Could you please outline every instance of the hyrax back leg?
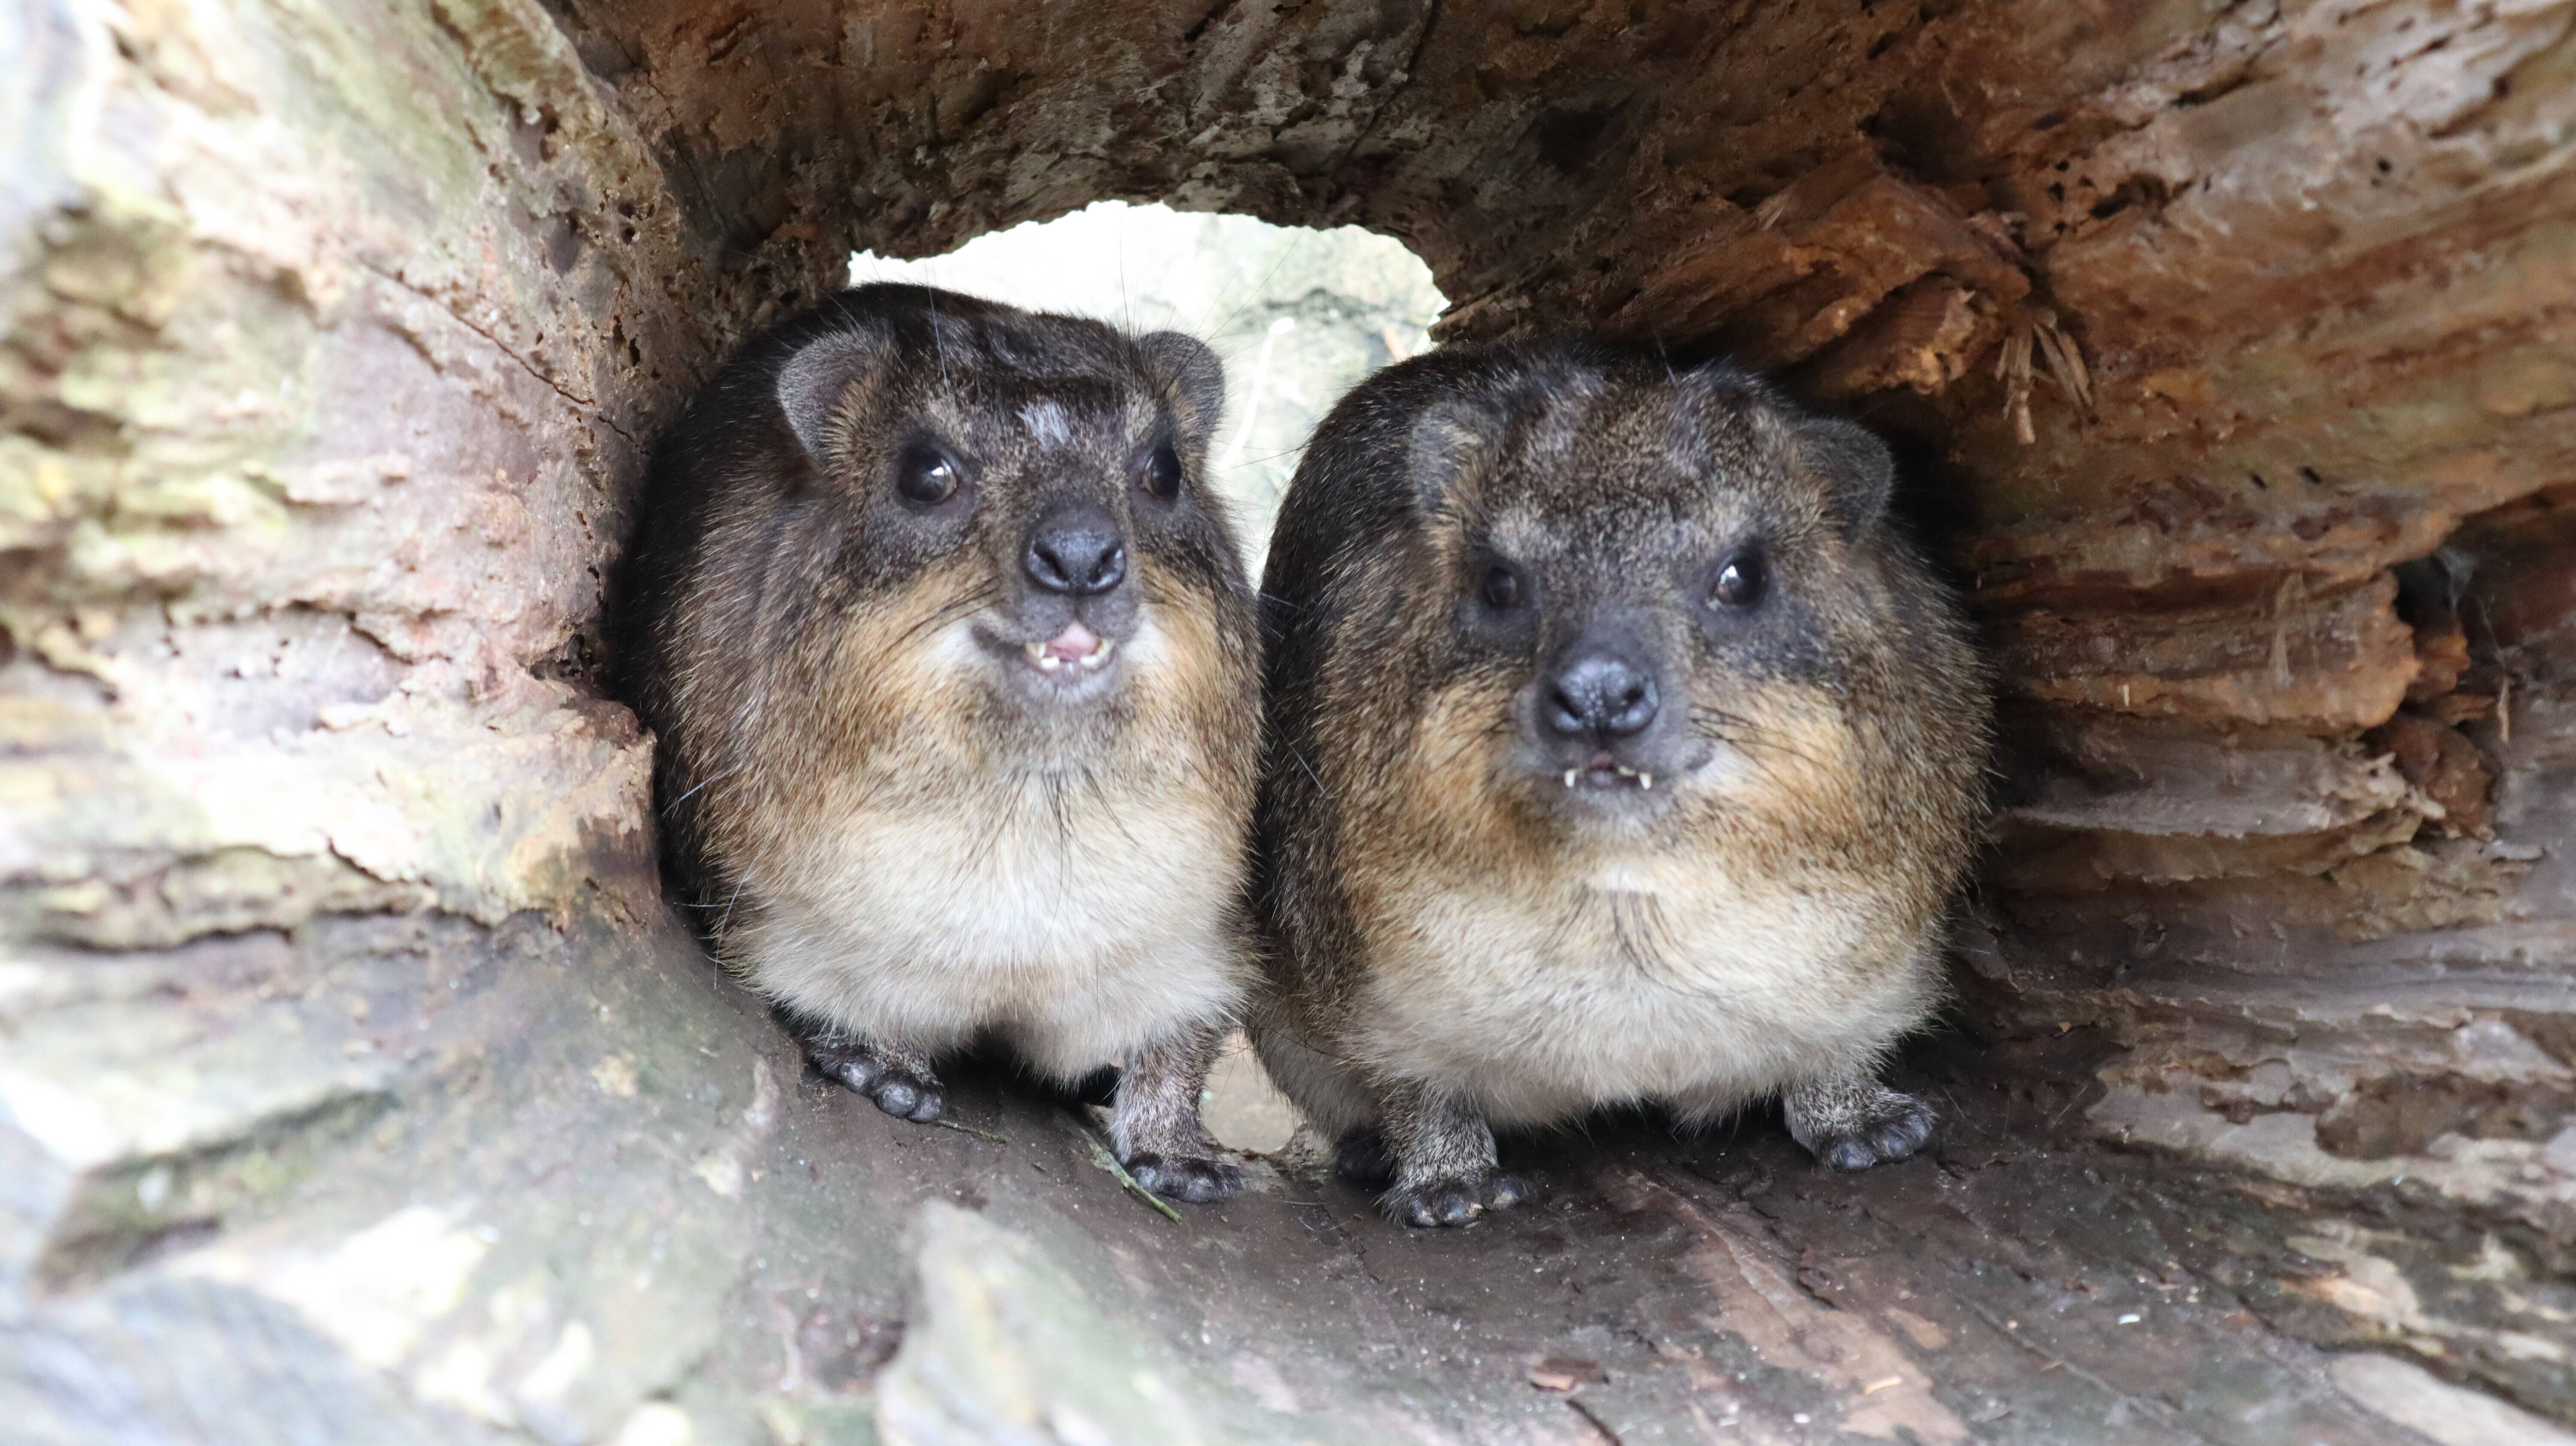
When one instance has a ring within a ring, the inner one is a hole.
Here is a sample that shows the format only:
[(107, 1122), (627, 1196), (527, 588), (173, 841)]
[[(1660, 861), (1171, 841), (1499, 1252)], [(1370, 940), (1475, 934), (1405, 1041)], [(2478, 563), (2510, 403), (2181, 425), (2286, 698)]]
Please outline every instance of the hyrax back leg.
[(1395, 1183), (1380, 1199), (1381, 1208), (1394, 1220), (1417, 1228), (1469, 1225), (1490, 1210), (1510, 1209), (1532, 1193), (1526, 1181), (1499, 1172), (1494, 1138), (1486, 1123), (1454, 1099), (1417, 1085), (1404, 1085), (1391, 1092), (1385, 1102), (1385, 1137), (1395, 1157)]
[(837, 1080), (874, 1102), (882, 1111), (902, 1119), (926, 1123), (937, 1119), (944, 1107), (944, 1090), (924, 1052), (867, 1040), (791, 1018), (791, 1028), (799, 1034), (809, 1059), (820, 1072)]
[(1223, 1035), (1212, 1027), (1192, 1027), (1139, 1051), (1118, 1080), (1112, 1125), (1113, 1142), (1122, 1162), (1139, 1185), (1156, 1193), (1195, 1203), (1212, 1201), (1234, 1193), (1242, 1184), (1241, 1170), (1219, 1158), (1218, 1148), (1205, 1133), (1200, 1120), (1200, 1097), (1221, 1046)]
[(1920, 1099), (1888, 1089), (1863, 1073), (1820, 1076), (1794, 1085), (1784, 1095), (1786, 1121), (1793, 1137), (1829, 1169), (1852, 1170), (1904, 1159), (1918, 1152), (1931, 1138), (1936, 1116)]

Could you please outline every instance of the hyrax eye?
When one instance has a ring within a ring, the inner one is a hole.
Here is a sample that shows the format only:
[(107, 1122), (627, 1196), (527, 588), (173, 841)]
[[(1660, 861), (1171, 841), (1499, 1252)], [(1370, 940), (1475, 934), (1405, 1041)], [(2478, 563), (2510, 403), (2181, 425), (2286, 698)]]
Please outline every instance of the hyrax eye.
[(1761, 601), (1767, 590), (1767, 569), (1758, 552), (1745, 551), (1728, 558), (1721, 564), (1711, 587), (1711, 602), (1732, 609), (1749, 609)]
[(1479, 582), (1479, 596), (1487, 607), (1498, 612), (1507, 612), (1519, 607), (1527, 591), (1518, 572), (1507, 565), (1495, 564), (1487, 568)]
[(934, 506), (947, 501), (957, 490), (959, 474), (956, 464), (938, 451), (926, 448), (907, 450), (898, 463), (896, 479), (897, 490), (904, 499), (917, 505)]
[(1182, 466), (1176, 452), (1168, 442), (1156, 446), (1150, 455), (1137, 469), (1136, 486), (1157, 501), (1170, 502), (1178, 497), (1182, 480)]

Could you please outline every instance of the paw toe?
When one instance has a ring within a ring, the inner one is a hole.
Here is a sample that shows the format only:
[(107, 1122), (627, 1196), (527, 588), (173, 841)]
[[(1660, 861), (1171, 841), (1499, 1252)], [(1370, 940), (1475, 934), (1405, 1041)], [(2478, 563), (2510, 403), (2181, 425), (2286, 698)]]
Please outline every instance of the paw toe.
[(1498, 1175), (1479, 1180), (1443, 1180), (1392, 1190), (1383, 1201), (1389, 1215), (1415, 1228), (1457, 1227), (1472, 1224), (1491, 1211), (1511, 1208), (1530, 1196), (1530, 1185), (1518, 1176)]
[(1917, 1111), (1884, 1123), (1870, 1135), (1870, 1146), (1879, 1161), (1893, 1161), (1908, 1158), (1924, 1147), (1932, 1135), (1932, 1121), (1928, 1112)]
[(1152, 1152), (1140, 1152), (1123, 1162), (1131, 1178), (1140, 1186), (1156, 1195), (1195, 1204), (1211, 1202), (1235, 1193), (1242, 1185), (1241, 1171), (1219, 1160), (1187, 1157), (1168, 1157)]
[(1483, 1213), (1483, 1207), (1462, 1191), (1453, 1188), (1411, 1192), (1403, 1204), (1404, 1222), (1416, 1228), (1433, 1228), (1462, 1226), (1470, 1223)]
[(1232, 1166), (1216, 1161), (1192, 1161), (1185, 1177), (1172, 1191), (1180, 1198), (1191, 1203), (1206, 1203), (1227, 1197), (1241, 1188), (1242, 1181), (1241, 1172)]
[(944, 1096), (936, 1086), (897, 1071), (885, 1070), (863, 1091), (884, 1112), (897, 1118), (920, 1123), (928, 1123), (938, 1118), (944, 1106)]
[(1837, 1170), (1857, 1170), (1905, 1159), (1919, 1152), (1934, 1135), (1935, 1114), (1918, 1099), (1888, 1091), (1870, 1110), (1845, 1130), (1818, 1143), (1817, 1158), (1825, 1167)]
[(1846, 1137), (1830, 1142), (1819, 1155), (1820, 1161), (1830, 1169), (1849, 1171), (1865, 1169), (1876, 1163), (1878, 1158), (1869, 1145), (1857, 1137)]
[(931, 1122), (939, 1116), (945, 1103), (943, 1093), (934, 1078), (892, 1064), (865, 1049), (835, 1049), (827, 1053), (818, 1049), (810, 1057), (829, 1076), (869, 1100), (888, 1115), (915, 1122)]

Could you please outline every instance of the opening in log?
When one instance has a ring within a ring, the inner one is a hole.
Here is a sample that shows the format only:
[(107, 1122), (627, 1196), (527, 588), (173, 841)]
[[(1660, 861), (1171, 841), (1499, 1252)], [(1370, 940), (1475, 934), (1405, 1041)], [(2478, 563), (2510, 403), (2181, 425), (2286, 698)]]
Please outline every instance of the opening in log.
[[(57, 2), (1, 10), (0, 412), (0, 1417), (28, 1439), (826, 1441), (1919, 1439), (2438, 1442), (2560, 1439), (2576, 1402), (2576, 135), (2576, 5), (2296, 4), (2208, 8), (2033, 0), (1732, 7), (1686, 0), (1148, 6), (403, 0), (377, 7)], [(1090, 1123), (998, 1076), (959, 1088), (949, 1130), (906, 1127), (801, 1074), (795, 1049), (674, 920), (655, 879), (649, 740), (602, 680), (600, 585), (625, 541), (646, 446), (734, 342), (839, 284), (852, 251), (916, 258), (1107, 199), (1382, 232), (1414, 249), (1449, 299), (1445, 340), (1578, 328), (1744, 361), (1899, 444), (1910, 516), (1966, 588), (2002, 677), (2008, 734), (1994, 844), (1963, 918), (1950, 1024), (1908, 1066), (1948, 1121), (1936, 1159), (1852, 1177), (1816, 1174), (1769, 1120), (1688, 1141), (1643, 1120), (1529, 1145), (1543, 1206), (1459, 1238), (1410, 1238), (1291, 1150), (1243, 1200), (1165, 1220), (1099, 1168)]]

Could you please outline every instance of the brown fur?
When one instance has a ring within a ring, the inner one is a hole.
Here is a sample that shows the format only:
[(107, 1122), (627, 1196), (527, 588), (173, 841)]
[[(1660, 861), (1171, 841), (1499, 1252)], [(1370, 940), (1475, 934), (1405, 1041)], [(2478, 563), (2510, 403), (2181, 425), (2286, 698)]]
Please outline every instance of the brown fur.
[[(1235, 1016), (1247, 976), (1239, 898), (1257, 735), (1254, 616), (1226, 519), (1202, 477), (1222, 376), (1205, 346), (1171, 333), (1131, 340), (1095, 322), (1036, 315), (925, 288), (877, 286), (849, 293), (745, 348), (660, 451), (633, 584), (639, 704), (660, 735), (660, 791), (678, 885), (722, 960), (782, 1007), (819, 1065), (899, 1115), (926, 1120), (939, 1111), (938, 1055), (995, 1036), (1043, 1074), (1070, 1081), (1111, 1060), (1126, 1062), (1116, 1132), (1122, 1152), (1175, 1193), (1202, 1199), (1234, 1183), (1197, 1126), (1195, 1090), (1178, 1084)], [(1030, 551), (1072, 508), (1114, 534), (1126, 560), (1122, 579), (1096, 594), (1044, 587)], [(1104, 665), (1040, 674), (1036, 648), (1078, 622), (1110, 644)], [(902, 490), (929, 458), (957, 487), (934, 503)], [(1177, 469), (1176, 497), (1150, 487), (1157, 464)]]
[[(1252, 1032), (1275, 1078), (1327, 1132), (1385, 1131), (1397, 1160), (1389, 1209), (1420, 1224), (1454, 1223), (1522, 1193), (1495, 1169), (1489, 1122), (1541, 1123), (1621, 1100), (1657, 1099), (1698, 1120), (1785, 1092), (1793, 1130), (1828, 1162), (1851, 1167), (1912, 1152), (1928, 1132), (1929, 1112), (1871, 1081), (1880, 1058), (1935, 1002), (1942, 917), (1977, 832), (1988, 703), (1955, 606), (1885, 519), (1886, 452), (1858, 429), (1803, 418), (1747, 377), (1714, 368), (1674, 376), (1655, 359), (1586, 343), (1453, 349), (1383, 373), (1343, 401), (1312, 441), (1276, 531), (1264, 592), (1270, 733), (1257, 821), (1256, 904), (1273, 959)], [(1561, 660), (1606, 651), (1645, 659), (1665, 698), (1654, 724), (1631, 741), (1570, 743), (1537, 721)], [(1710, 570), (1751, 550), (1773, 577), (1762, 605), (1735, 611), (1711, 601)], [(1484, 573), (1510, 570), (1532, 600), (1500, 610), (1478, 600)], [(1570, 747), (1604, 767), (1564, 783)]]

